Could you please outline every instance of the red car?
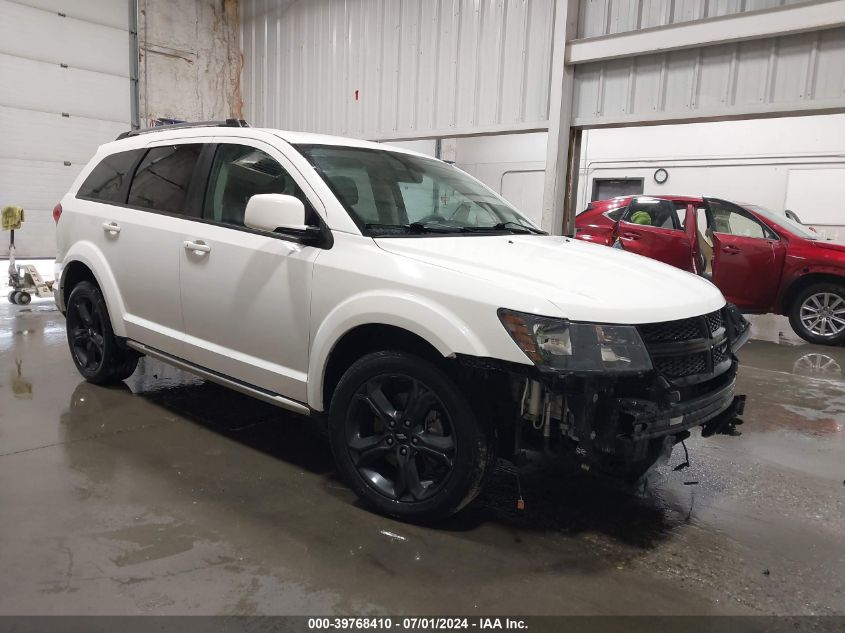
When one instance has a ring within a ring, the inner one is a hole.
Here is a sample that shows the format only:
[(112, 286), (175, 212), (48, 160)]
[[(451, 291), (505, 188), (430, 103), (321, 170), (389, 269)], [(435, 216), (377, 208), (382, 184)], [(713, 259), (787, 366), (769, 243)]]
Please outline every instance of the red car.
[(730, 301), (747, 313), (774, 313), (788, 315), (795, 333), (811, 343), (845, 344), (845, 246), (828, 241), (799, 223), (755, 205), (732, 203), (721, 199), (679, 196), (628, 196), (593, 202), (576, 217), (576, 238), (618, 248), (656, 259), (710, 279)]

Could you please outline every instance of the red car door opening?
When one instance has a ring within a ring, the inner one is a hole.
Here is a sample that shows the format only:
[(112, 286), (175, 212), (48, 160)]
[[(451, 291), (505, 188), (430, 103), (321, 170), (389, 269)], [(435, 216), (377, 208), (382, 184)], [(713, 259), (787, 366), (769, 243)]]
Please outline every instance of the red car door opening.
[(712, 263), (713, 281), (729, 301), (748, 312), (766, 312), (774, 305), (778, 292), (786, 247), (776, 234), (746, 210), (729, 202), (715, 199), (705, 199), (713, 237), (713, 259)]
[(671, 201), (641, 197), (633, 200), (616, 226), (616, 237), (624, 250), (658, 260), (684, 270), (691, 271), (693, 258), (692, 244), (681, 223), (679, 212)]

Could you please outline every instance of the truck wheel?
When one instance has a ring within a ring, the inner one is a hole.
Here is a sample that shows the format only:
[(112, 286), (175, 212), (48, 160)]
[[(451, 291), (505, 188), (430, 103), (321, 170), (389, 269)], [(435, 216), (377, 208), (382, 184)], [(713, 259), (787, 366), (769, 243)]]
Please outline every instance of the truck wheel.
[(800, 292), (793, 302), (789, 315), (790, 323), (795, 332), (802, 338), (808, 342), (825, 345), (839, 345), (845, 342), (845, 286), (828, 282), (822, 282), (809, 286)]
[(16, 301), (18, 305), (28, 305), (31, 301), (31, 295), (24, 291), (22, 291), (18, 293), (17, 292)]
[(16, 296), (19, 292), (15, 290), (12, 290), (7, 296), (9, 303), (14, 304), (16, 304)]
[(331, 445), (339, 471), (350, 486), (367, 505), (384, 514), (407, 520), (428, 521), (446, 517), (460, 510), (477, 496), (494, 461), (493, 431), (481, 423), (467, 400), (449, 376), (429, 362), (405, 352), (384, 351), (366, 355), (353, 364), (342, 377), (331, 400), (329, 419)]
[(106, 304), (99, 288), (90, 282), (82, 281), (73, 288), (67, 304), (66, 325), (68, 341), (72, 357), (78, 370), (87, 381), (96, 384), (109, 384), (117, 382), (131, 375), (137, 365), (138, 357), (132, 352), (121, 348), (114, 336)]

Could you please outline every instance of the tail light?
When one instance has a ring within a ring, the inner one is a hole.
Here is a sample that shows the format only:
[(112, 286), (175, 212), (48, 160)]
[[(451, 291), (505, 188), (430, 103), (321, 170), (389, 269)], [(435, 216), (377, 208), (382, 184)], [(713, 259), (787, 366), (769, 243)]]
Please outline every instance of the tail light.
[(62, 213), (62, 209), (61, 202), (54, 207), (52, 214), (55, 222), (57, 225), (58, 223)]

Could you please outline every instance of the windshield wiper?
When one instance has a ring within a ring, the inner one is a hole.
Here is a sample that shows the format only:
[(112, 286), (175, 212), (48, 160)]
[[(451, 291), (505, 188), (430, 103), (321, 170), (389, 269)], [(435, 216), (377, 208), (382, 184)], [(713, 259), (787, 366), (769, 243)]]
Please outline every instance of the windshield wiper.
[(492, 226), (465, 227), (467, 231), (478, 232), (503, 231), (509, 231), (514, 233), (527, 234), (537, 234), (546, 235), (544, 231), (512, 221), (505, 221)]
[(442, 222), (431, 221), (427, 222), (413, 222), (408, 225), (411, 231), (422, 233), (459, 233), (468, 231), (466, 227), (452, 225)]

